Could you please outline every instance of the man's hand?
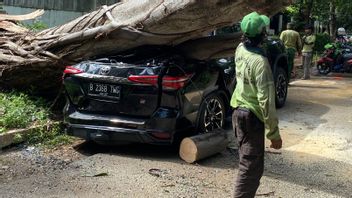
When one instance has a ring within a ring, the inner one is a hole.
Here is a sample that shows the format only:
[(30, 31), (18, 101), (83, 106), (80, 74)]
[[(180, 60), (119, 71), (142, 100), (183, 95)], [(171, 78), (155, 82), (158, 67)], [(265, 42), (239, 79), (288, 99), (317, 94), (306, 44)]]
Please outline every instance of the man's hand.
[(277, 140), (271, 140), (271, 143), (270, 148), (279, 149), (283, 148), (282, 147), (282, 139), (281, 138)]

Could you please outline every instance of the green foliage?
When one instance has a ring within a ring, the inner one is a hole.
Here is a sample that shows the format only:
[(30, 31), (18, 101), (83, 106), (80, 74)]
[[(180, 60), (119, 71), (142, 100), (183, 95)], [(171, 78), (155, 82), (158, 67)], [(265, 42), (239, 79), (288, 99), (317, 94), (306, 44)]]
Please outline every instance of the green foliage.
[(4, 130), (19, 128), (24, 128), (34, 123), (40, 123), (48, 119), (49, 114), (47, 106), (43, 99), (37, 98), (31, 98), (27, 95), (22, 93), (17, 93), (14, 92), (10, 93), (0, 93), (0, 133), (6, 131)]
[(297, 4), (293, 4), (287, 7), (286, 8), (286, 12), (291, 15), (297, 15), (299, 12), (299, 7), (298, 2)]
[(32, 144), (40, 144), (49, 147), (53, 147), (71, 143), (73, 141), (73, 137), (67, 135), (61, 132), (64, 132), (62, 123), (55, 122), (57, 123), (48, 123), (48, 128), (44, 126), (44, 127), (34, 129), (22, 137), (26, 140), (27, 143)]
[(329, 21), (330, 13), (330, 8), (329, 1), (325, 0), (315, 0), (314, 3), (312, 10), (312, 17), (322, 22), (327, 25)]
[(350, 0), (340, 0), (336, 3), (338, 3), (337, 10), (337, 27), (343, 27), (348, 30), (347, 31), (351, 32), (352, 30), (352, 5)]
[(322, 52), (326, 49), (323, 47), (327, 44), (332, 42), (330, 36), (326, 34), (322, 33), (318, 33), (317, 35), (316, 33), (316, 40), (314, 48), (314, 51), (318, 52)]
[(59, 133), (61, 134), (57, 134), (50, 139), (45, 139), (47, 140), (43, 141), (43, 145), (49, 148), (53, 148), (53, 147), (65, 145), (70, 144), (74, 141), (75, 138), (71, 136), (65, 135), (67, 134), (63, 134)]
[(40, 31), (48, 28), (48, 26), (44, 23), (41, 21), (35, 21), (35, 22), (31, 24), (27, 24), (21, 23), (19, 21), (19, 25), (24, 27), (33, 31)]
[[(336, 19), (337, 27), (343, 27), (347, 29), (352, 29), (352, 5), (350, 0), (303, 0), (301, 1), (294, 1), (294, 3), (287, 7), (285, 13), (292, 17), (297, 24), (296, 28), (301, 29), (303, 24), (307, 23), (304, 16), (308, 14), (313, 20), (317, 20), (321, 22), (325, 25), (329, 25), (330, 13), (330, 3), (335, 6), (337, 11), (336, 15)], [(312, 4), (312, 8), (310, 13), (306, 13), (311, 2)]]
[(25, 128), (35, 125), (41, 127), (35, 127), (27, 133), (20, 135), (16, 135), (14, 139), (14, 143), (18, 143), (24, 141), (30, 144), (42, 144), (46, 146), (52, 147), (65, 144), (72, 142), (73, 138), (68, 136), (63, 133), (63, 127), (61, 123), (57, 122), (52, 122), (49, 117), (50, 113), (49, 111), (48, 104), (44, 100), (40, 98), (32, 97), (23, 93), (12, 92), (10, 93), (0, 93), (0, 133), (10, 130), (10, 129)]
[(299, 2), (294, 3), (287, 7), (286, 8), (285, 13), (292, 17), (293, 21), (294, 21), (293, 25), (293, 29), (299, 31), (303, 29), (306, 22), (305, 23), (304, 18), (302, 12), (303, 8), (305, 8), (307, 3), (304, 1), (302, 4)]

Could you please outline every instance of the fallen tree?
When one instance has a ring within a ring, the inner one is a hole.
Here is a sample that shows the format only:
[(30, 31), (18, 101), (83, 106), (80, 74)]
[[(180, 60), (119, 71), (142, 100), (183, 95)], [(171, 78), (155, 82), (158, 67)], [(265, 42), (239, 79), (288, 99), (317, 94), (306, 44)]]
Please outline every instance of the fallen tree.
[[(35, 33), (18, 26), (14, 22), (32, 17), (41, 12), (20, 17), (6, 17), (0, 14), (0, 88), (12, 88), (29, 89), (43, 91), (55, 91), (61, 82), (61, 75), (65, 65), (73, 64), (79, 61), (100, 55), (112, 54), (143, 45), (163, 45), (180, 46), (191, 55), (203, 58), (216, 55), (222, 52), (233, 50), (233, 41), (239, 41), (239, 34), (215, 39), (201, 38), (215, 29), (232, 24), (238, 21), (246, 14), (253, 11), (269, 15), (274, 14), (288, 4), (290, 0), (271, 1), (267, 0), (185, 0), (181, 1), (169, 0), (146, 0), (140, 1), (126, 0), (110, 6), (103, 6), (98, 10), (87, 14), (63, 25)], [(203, 47), (195, 47), (198, 46), (213, 46), (214, 48), (210, 50)], [(227, 42), (226, 45), (213, 44), (220, 41)], [(199, 49), (198, 51), (189, 49)]]

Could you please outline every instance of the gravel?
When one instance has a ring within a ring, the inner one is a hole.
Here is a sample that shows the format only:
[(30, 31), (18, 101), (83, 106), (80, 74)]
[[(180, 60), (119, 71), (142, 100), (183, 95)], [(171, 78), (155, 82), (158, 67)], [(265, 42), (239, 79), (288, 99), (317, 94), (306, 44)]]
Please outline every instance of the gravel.
[[(130, 145), (110, 147), (98, 146), (94, 144), (79, 141), (71, 145), (58, 148), (54, 150), (47, 150), (34, 147), (25, 147), (13, 148), (0, 154), (0, 197), (176, 197), (231, 197), (237, 170), (238, 156), (234, 150), (227, 150), (210, 158), (198, 162), (194, 164), (187, 164), (178, 157), (178, 151), (171, 147), (167, 147), (143, 145)], [(290, 85), (287, 105), (278, 111), (281, 131), (284, 142), (284, 148), (280, 151), (267, 150), (265, 157), (265, 171), (256, 197), (321, 197), (325, 198), (340, 197), (352, 197), (352, 136), (351, 132), (352, 124), (352, 105), (350, 85), (352, 81), (350, 77), (338, 77), (339, 81), (332, 77), (316, 77), (308, 81), (295, 81)], [(227, 129), (231, 133), (231, 125)]]

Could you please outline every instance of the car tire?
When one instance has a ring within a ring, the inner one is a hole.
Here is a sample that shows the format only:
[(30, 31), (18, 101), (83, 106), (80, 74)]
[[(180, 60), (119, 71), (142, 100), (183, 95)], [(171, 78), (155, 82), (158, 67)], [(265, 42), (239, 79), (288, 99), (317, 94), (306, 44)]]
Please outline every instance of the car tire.
[(317, 69), (319, 73), (319, 74), (326, 75), (331, 72), (331, 68), (329, 64), (325, 62), (321, 62), (323, 63), (318, 63), (317, 65)]
[(197, 127), (198, 131), (197, 130), (197, 134), (210, 132), (216, 129), (222, 128), (224, 127), (226, 112), (226, 108), (223, 100), (217, 91), (205, 97), (201, 104), (198, 119)]
[(285, 104), (287, 96), (288, 90), (288, 79), (286, 71), (283, 68), (279, 67), (278, 66), (275, 76), (275, 99), (276, 107), (279, 108), (283, 107)]

